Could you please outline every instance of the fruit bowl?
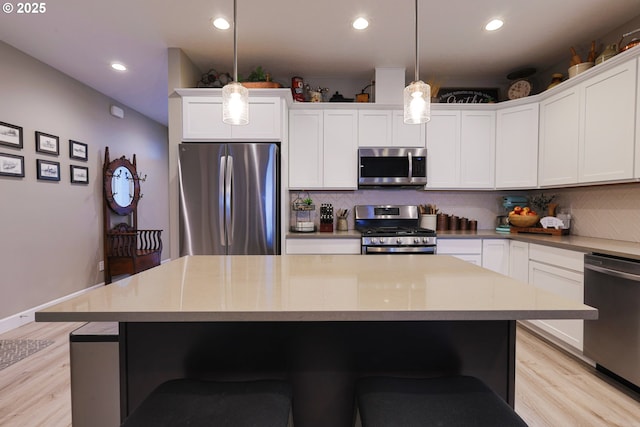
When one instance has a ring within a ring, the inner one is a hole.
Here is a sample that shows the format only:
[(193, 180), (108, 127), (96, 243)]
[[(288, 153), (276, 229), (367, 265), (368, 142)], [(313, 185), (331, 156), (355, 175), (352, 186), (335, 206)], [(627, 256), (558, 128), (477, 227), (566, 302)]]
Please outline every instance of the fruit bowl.
[(510, 224), (517, 227), (531, 227), (538, 223), (539, 219), (539, 215), (519, 215), (509, 215), (508, 218)]

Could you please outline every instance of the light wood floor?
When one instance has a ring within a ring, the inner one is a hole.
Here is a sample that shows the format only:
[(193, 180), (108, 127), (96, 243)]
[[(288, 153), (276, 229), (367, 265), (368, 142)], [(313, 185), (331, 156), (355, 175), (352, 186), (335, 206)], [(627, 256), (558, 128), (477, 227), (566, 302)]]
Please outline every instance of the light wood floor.
[[(603, 426), (640, 427), (640, 395), (630, 391), (536, 337), (521, 326), (517, 332), (516, 410), (531, 427), (568, 427), (579, 426), (590, 427)], [(0, 427), (71, 426), (71, 410), (69, 384), (69, 353), (68, 334), (82, 324), (76, 323), (33, 323), (0, 335), (0, 339), (53, 339), (55, 343), (43, 350), (5, 369), (0, 372)]]

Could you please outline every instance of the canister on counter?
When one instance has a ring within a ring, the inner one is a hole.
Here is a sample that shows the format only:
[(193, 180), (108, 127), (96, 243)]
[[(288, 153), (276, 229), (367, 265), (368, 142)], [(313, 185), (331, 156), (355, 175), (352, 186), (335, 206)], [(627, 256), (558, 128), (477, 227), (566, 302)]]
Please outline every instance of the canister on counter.
[(437, 222), (436, 231), (446, 231), (448, 228), (448, 217), (446, 214), (440, 213), (438, 214), (437, 215)]
[(470, 220), (469, 223), (469, 230), (473, 231), (477, 231), (477, 220)]
[(469, 222), (468, 218), (462, 217), (464, 218), (460, 218), (459, 223), (459, 229), (462, 230), (468, 230), (469, 228)]
[(448, 229), (451, 230), (458, 230), (459, 228), (459, 217), (454, 215), (451, 215), (449, 218), (449, 224)]

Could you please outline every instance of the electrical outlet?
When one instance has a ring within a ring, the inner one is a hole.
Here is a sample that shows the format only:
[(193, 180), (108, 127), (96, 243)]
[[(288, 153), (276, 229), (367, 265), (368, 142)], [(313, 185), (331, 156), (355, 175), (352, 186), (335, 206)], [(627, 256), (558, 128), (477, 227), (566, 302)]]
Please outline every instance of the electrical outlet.
[(104, 261), (99, 261), (98, 265), (98, 269), (100, 272), (104, 271)]

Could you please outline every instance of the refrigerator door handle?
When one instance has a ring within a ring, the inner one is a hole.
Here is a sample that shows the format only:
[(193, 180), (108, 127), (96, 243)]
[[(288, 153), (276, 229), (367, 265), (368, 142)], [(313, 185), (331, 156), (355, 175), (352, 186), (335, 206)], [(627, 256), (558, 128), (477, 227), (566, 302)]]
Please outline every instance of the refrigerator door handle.
[(225, 182), (225, 214), (227, 229), (227, 242), (230, 247), (233, 243), (234, 226), (233, 207), (233, 159), (233, 155), (227, 155), (227, 162)]
[[(225, 219), (225, 201), (226, 197), (219, 197), (219, 229), (220, 243), (222, 247), (226, 246)], [(225, 188), (226, 163), (227, 161), (226, 156), (220, 156), (219, 175), (219, 195), (226, 195)]]

